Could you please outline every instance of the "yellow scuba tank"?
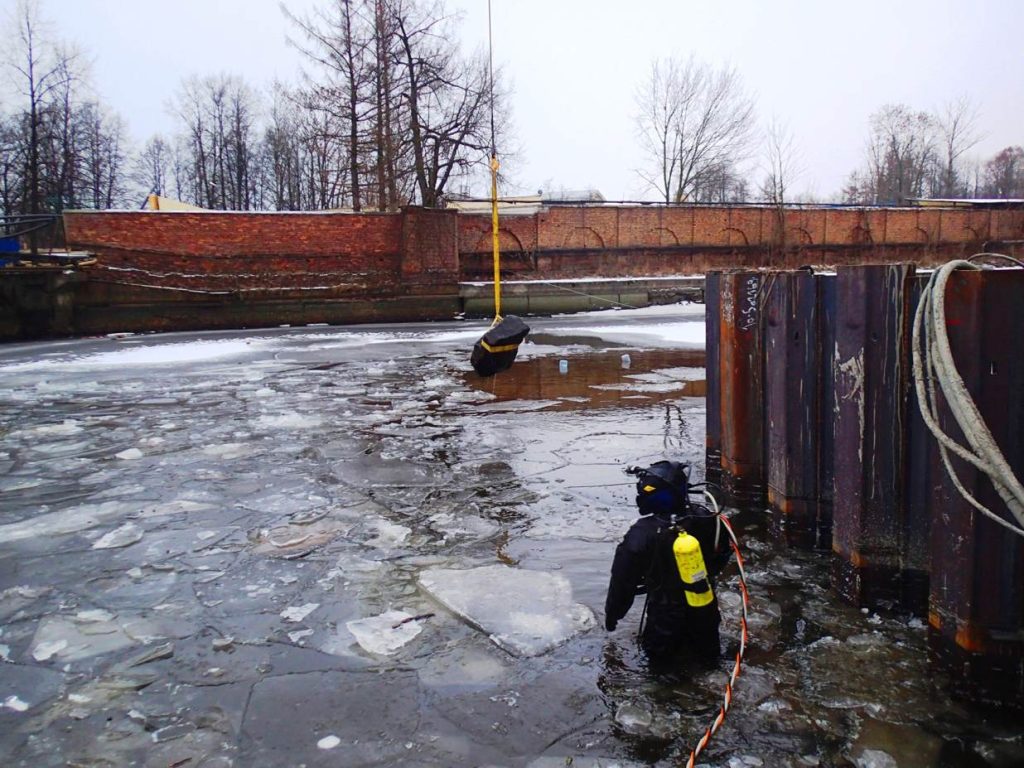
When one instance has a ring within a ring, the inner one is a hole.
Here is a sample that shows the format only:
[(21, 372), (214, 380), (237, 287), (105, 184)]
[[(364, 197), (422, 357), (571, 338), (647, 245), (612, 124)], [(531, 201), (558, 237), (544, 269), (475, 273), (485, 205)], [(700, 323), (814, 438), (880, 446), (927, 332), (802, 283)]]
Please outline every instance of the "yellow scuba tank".
[(705, 606), (711, 603), (714, 597), (698, 541), (695, 537), (685, 531), (681, 531), (673, 543), (673, 551), (678, 571), (682, 580), (687, 587), (703, 582), (704, 589), (700, 591), (692, 591), (688, 588), (685, 593), (688, 605), (697, 608)]

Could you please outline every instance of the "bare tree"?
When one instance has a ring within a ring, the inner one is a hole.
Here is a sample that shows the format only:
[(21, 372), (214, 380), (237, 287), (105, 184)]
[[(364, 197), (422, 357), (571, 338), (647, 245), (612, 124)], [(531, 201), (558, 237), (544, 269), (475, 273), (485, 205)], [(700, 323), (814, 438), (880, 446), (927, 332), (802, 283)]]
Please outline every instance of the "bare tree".
[(19, 0), (13, 15), (13, 25), (16, 30), (14, 44), (9, 50), (8, 68), (13, 72), (16, 85), (26, 101), (24, 111), (25, 172), (24, 177), (25, 193), (21, 198), (22, 212), (35, 214), (44, 211), (44, 192), (43, 146), (50, 128), (48, 103), (55, 94), (68, 87), (75, 76), (78, 52), (54, 43), (48, 36), (46, 26), (40, 19), (39, 6), (36, 0)]
[(413, 170), (421, 205), (436, 207), (451, 181), (465, 175), (472, 167), (484, 164), (491, 147), (489, 113), (491, 107), (487, 61), (481, 54), (468, 61), (459, 55), (442, 6), (419, 8), (416, 3), (396, 0), (393, 9), (396, 14), (396, 27), (401, 49), (404, 81), (404, 99), (409, 108), (409, 134), (414, 162)]
[(222, 75), (202, 78), (191, 77), (184, 81), (172, 105), (186, 132), (189, 163), (193, 177), (187, 195), (200, 206), (219, 209), (248, 210), (254, 205), (254, 164), (257, 154), (255, 125), (260, 106), (255, 92), (238, 77)]
[(636, 120), (643, 149), (649, 160), (648, 168), (638, 172), (642, 179), (667, 202), (682, 202), (695, 199), (697, 190), (708, 187), (710, 178), (721, 177), (723, 169), (733, 168), (748, 156), (754, 133), (754, 102), (744, 91), (738, 72), (730, 68), (714, 69), (691, 58), (685, 64), (673, 59), (654, 62), (648, 80), (638, 93)]
[(132, 176), (137, 185), (143, 189), (149, 194), (166, 195), (168, 191), (169, 173), (173, 159), (172, 154), (173, 150), (165, 138), (159, 135), (155, 135), (148, 140), (136, 158), (134, 171)]
[(789, 192), (792, 184), (802, 171), (802, 167), (793, 135), (786, 125), (773, 118), (769, 124), (765, 135), (764, 156), (764, 177), (761, 187), (761, 194), (764, 200), (773, 206), (775, 213), (775, 240), (780, 247), (786, 247), (786, 215), (785, 206), (789, 199)]
[(943, 162), (939, 178), (932, 193), (944, 197), (957, 197), (966, 194), (968, 185), (966, 170), (961, 167), (964, 154), (976, 145), (981, 137), (977, 130), (978, 111), (968, 96), (961, 96), (946, 104), (937, 119)]
[(763, 152), (763, 164), (764, 176), (761, 186), (761, 194), (764, 200), (776, 206), (783, 206), (790, 198), (790, 189), (795, 180), (804, 171), (794, 136), (788, 126), (774, 117), (767, 127)]
[(927, 112), (916, 112), (905, 105), (891, 104), (883, 107), (870, 117), (871, 133), (868, 148), (868, 172), (874, 198), (871, 202), (886, 204), (901, 204), (910, 198), (925, 196), (926, 182), (936, 162), (937, 126), (935, 118)]
[(124, 169), (126, 158), (124, 121), (120, 116), (108, 112), (96, 102), (85, 104), (77, 121), (81, 126), (81, 146), (78, 153), (81, 165), (82, 189), (81, 198), (84, 203), (98, 209), (115, 207), (125, 200)]
[(992, 197), (1004, 199), (1017, 199), (1024, 198), (1024, 148), (1017, 145), (1005, 148), (995, 155), (984, 167), (985, 193)]
[(371, 72), (370, 57), (375, 48), (372, 32), (377, 14), (373, 12), (374, 24), (369, 24), (365, 13), (360, 13), (366, 3), (355, 0), (332, 0), (327, 9), (317, 9), (312, 16), (299, 18), (284, 8), (286, 15), (304, 36), (306, 42), (296, 45), (321, 72), (323, 79), (310, 81), (310, 98), (339, 121), (345, 130), (347, 172), (352, 208), (357, 211), (362, 210), (364, 183), (361, 163), (365, 133), (370, 130), (371, 112), (376, 99)]

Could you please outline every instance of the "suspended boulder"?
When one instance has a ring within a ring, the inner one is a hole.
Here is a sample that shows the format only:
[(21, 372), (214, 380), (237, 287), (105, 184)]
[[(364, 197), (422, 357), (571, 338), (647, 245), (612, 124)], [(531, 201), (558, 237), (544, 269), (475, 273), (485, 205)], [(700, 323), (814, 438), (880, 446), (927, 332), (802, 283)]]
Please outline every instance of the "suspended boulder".
[(516, 357), (520, 343), (526, 338), (530, 329), (520, 317), (509, 314), (490, 328), (474, 346), (471, 356), (471, 363), (474, 369), (480, 376), (487, 377), (506, 370), (511, 367)]

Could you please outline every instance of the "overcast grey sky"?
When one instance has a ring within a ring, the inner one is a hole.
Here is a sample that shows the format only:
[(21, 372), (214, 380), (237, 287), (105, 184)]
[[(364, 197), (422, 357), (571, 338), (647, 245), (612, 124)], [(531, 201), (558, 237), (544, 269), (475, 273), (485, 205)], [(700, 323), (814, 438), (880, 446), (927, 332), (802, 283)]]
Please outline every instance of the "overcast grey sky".
[[(599, 189), (608, 199), (648, 198), (634, 170), (642, 163), (633, 119), (635, 90), (647, 75), (653, 58), (673, 55), (736, 68), (755, 99), (762, 125), (773, 117), (788, 125), (801, 152), (803, 172), (793, 187), (825, 199), (838, 191), (849, 172), (862, 164), (870, 114), (886, 103), (903, 103), (920, 110), (935, 110), (959, 95), (968, 95), (977, 106), (984, 137), (973, 153), (985, 160), (1007, 145), (1024, 145), (1024, 3), (1020, 0), (903, 0), (843, 2), (789, 0), (696, 2), (688, 0), (493, 0), (494, 60), (505, 69), (513, 88), (513, 116), (523, 155), (519, 166), (508, 168), (522, 193), (546, 186)], [(98, 95), (126, 119), (133, 137), (139, 144), (155, 132), (173, 133), (175, 125), (165, 106), (185, 75), (223, 73), (241, 74), (254, 86), (296, 80), (302, 57), (285, 42), (290, 29), (275, 0), (42, 0), (43, 15), (53, 21), (58, 34), (79, 44), (93, 59), (92, 76)], [(487, 43), (487, 0), (447, 0), (449, 9), (463, 13), (461, 29), (467, 51)], [(284, 0), (298, 13), (327, 0)], [(0, 0), (4, 20), (17, 0)]]

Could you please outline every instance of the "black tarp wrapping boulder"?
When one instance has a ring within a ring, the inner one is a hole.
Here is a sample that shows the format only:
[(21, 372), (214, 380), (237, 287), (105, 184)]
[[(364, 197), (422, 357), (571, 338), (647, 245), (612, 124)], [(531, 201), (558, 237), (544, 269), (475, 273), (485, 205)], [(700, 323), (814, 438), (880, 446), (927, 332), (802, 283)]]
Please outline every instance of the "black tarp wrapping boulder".
[(520, 343), (524, 340), (530, 330), (522, 319), (514, 315), (507, 315), (498, 323), (492, 326), (474, 346), (471, 356), (471, 364), (478, 374), (485, 377), (494, 375), (511, 367), (516, 357)]

